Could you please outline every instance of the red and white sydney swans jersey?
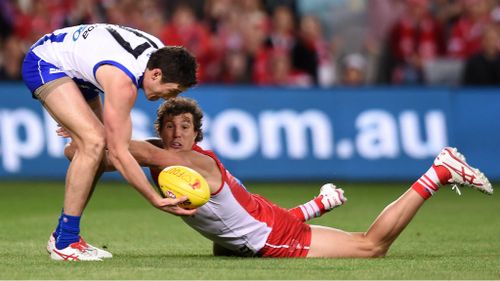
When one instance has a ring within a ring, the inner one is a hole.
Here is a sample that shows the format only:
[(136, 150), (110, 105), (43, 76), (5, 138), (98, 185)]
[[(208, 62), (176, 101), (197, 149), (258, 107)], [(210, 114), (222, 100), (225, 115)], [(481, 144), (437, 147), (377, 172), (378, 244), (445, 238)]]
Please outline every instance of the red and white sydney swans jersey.
[(226, 170), (216, 155), (195, 145), (194, 150), (209, 156), (215, 160), (222, 174), (222, 184), (218, 191), (213, 194), (208, 202), (199, 208), (195, 216), (181, 218), (188, 224), (204, 236), (218, 244), (226, 248), (244, 255), (250, 256), (255, 255), (304, 256), (307, 252), (310, 241), (310, 227), (289, 214), (287, 210), (278, 206), (258, 195), (249, 193), (241, 183)]

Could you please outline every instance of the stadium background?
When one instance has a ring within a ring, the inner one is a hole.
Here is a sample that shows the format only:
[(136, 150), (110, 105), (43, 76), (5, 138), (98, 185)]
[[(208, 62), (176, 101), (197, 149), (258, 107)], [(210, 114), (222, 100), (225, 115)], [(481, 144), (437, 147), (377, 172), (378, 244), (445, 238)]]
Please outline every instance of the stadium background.
[[(200, 85), (185, 94), (197, 99), (205, 111), (206, 138), (202, 145), (217, 152), (227, 167), (244, 180), (349, 180), (378, 181), (414, 179), (425, 169), (443, 146), (456, 146), (467, 155), (470, 162), (480, 167), (493, 180), (500, 180), (500, 171), (493, 161), (499, 157), (500, 129), (500, 95), (498, 91), (500, 67), (498, 52), (499, 11), (496, 0), (431, 1), (419, 0), (397, 1), (257, 0), (155, 1), (46, 0), (42, 1), (17, 1), (1, 0), (0, 74), (0, 179), (63, 179), (67, 163), (62, 154), (64, 141), (55, 135), (55, 124), (33, 99), (20, 80), (20, 64), (25, 50), (42, 35), (63, 26), (96, 22), (108, 22), (135, 27), (156, 35), (167, 44), (184, 45), (197, 56), (200, 64)], [(152, 123), (157, 103), (149, 103), (141, 96), (133, 113), (135, 138), (153, 137)], [(119, 175), (109, 175), (107, 179), (119, 179)]]
[[(110, 22), (139, 28), (161, 37), (168, 44), (182, 44), (198, 56), (202, 68), (200, 85), (185, 94), (198, 100), (207, 114), (205, 146), (215, 150), (235, 175), (245, 180), (246, 187), (289, 209), (317, 195), (318, 187), (326, 180), (336, 182), (347, 191), (348, 203), (328, 215), (315, 219), (311, 223), (353, 231), (365, 231), (380, 211), (399, 195), (426, 169), (441, 146), (455, 145), (493, 180), (499, 182), (500, 174), (495, 162), (499, 158), (500, 128), (497, 22), (499, 14), (494, 0), (149, 0), (0, 0), (0, 279), (41, 280), (83, 279), (158, 280), (170, 279), (289, 280), (330, 279), (499, 280), (500, 248), (499, 196), (488, 196), (465, 188), (461, 197), (446, 189), (427, 203), (398, 239), (386, 259), (244, 259), (212, 257), (210, 243), (175, 217), (156, 210), (115, 174), (100, 182), (84, 215), (82, 233), (90, 243), (110, 250), (115, 257), (102, 263), (55, 264), (47, 256), (44, 246), (60, 212), (64, 194), (64, 178), (67, 162), (62, 155), (64, 141), (56, 136), (54, 123), (31, 96), (21, 81), (20, 64), (28, 47), (42, 35), (62, 26), (98, 22)], [(157, 103), (146, 102), (141, 95), (133, 112), (134, 136), (139, 138), (152, 136), (152, 122)], [(178, 3), (188, 3), (188, 8), (175, 13)]]

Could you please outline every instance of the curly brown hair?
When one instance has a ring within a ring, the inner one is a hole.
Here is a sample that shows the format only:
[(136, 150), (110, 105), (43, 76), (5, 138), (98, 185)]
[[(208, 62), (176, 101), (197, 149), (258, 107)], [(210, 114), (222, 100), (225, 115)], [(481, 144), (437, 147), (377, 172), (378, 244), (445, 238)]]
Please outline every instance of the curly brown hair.
[(193, 117), (193, 121), (194, 131), (197, 132), (197, 136), (195, 140), (196, 143), (203, 140), (202, 121), (203, 117), (203, 113), (197, 102), (193, 99), (182, 97), (175, 97), (167, 100), (160, 105), (157, 111), (157, 117), (154, 123), (154, 127), (157, 135), (159, 136), (164, 126), (165, 118), (177, 116), (186, 113), (191, 113)]
[(188, 88), (197, 84), (197, 80), (196, 73), (198, 66), (195, 58), (188, 50), (181, 46), (166, 46), (155, 51), (151, 56), (147, 64), (147, 69), (151, 70), (155, 68), (161, 69), (162, 73), (162, 83), (177, 83), (182, 86)]

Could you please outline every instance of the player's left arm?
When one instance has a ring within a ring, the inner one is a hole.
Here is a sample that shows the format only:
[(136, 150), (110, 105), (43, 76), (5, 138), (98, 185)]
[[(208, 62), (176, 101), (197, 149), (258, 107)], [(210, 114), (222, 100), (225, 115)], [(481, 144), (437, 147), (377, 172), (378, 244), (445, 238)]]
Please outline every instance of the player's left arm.
[(113, 165), (122, 175), (127, 181), (139, 191), (149, 200), (154, 201), (154, 196), (148, 187), (149, 183), (138, 163), (129, 150), (132, 132), (132, 128), (131, 111), (137, 97), (137, 89), (130, 78), (121, 70), (116, 67), (109, 65), (102, 65), (96, 72), (96, 78), (103, 87), (105, 92), (104, 113), (103, 118), (109, 158)]
[(192, 215), (196, 211), (188, 211), (178, 206), (178, 203), (188, 198), (184, 196), (180, 199), (163, 198), (154, 190), (144, 172), (129, 150), (132, 132), (132, 128), (131, 111), (137, 97), (137, 88), (130, 78), (120, 69), (114, 66), (108, 65), (103, 65), (98, 68), (96, 72), (96, 78), (105, 91), (104, 113), (103, 116), (105, 133), (109, 159), (124, 178), (131, 185), (155, 207), (167, 212), (177, 215)]

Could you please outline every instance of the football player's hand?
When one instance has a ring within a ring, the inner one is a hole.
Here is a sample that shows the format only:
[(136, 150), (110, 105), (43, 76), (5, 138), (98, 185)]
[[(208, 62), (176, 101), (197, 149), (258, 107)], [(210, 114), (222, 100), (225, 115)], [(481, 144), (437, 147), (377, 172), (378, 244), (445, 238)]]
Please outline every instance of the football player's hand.
[(157, 202), (153, 205), (157, 208), (163, 211), (179, 216), (191, 216), (195, 214), (197, 210), (195, 209), (190, 209), (192, 210), (185, 209), (177, 205), (189, 199), (185, 196), (182, 197), (176, 199), (172, 198), (162, 198)]
[(321, 202), (327, 211), (340, 206), (344, 204), (347, 200), (347, 199), (344, 194), (344, 190), (341, 188), (337, 188), (334, 184), (330, 183), (327, 183), (321, 187), (320, 195), (322, 196)]
[(70, 134), (62, 125), (58, 124), (58, 129), (56, 131), (57, 135), (64, 138), (68, 138), (72, 136)]

